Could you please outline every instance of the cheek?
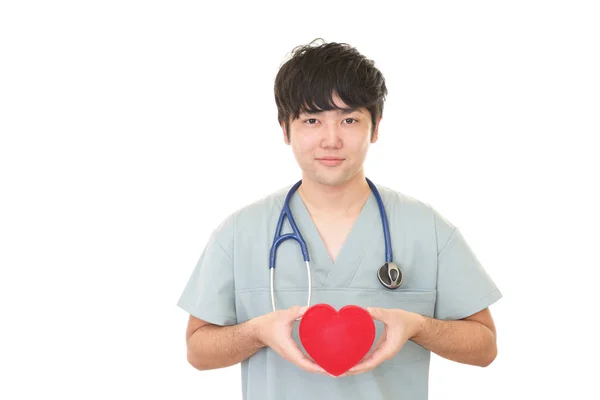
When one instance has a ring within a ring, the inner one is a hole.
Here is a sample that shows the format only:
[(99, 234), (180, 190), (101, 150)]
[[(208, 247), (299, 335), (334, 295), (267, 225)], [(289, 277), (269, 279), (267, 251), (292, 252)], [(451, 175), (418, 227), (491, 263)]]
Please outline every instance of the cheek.
[(361, 152), (363, 152), (367, 150), (370, 144), (370, 142), (369, 138), (360, 136), (352, 139), (351, 140), (346, 142), (347, 147), (351, 147), (354, 151)]
[(319, 142), (317, 139), (316, 135), (299, 135), (294, 138), (292, 145), (294, 152), (298, 155), (311, 152), (318, 146)]

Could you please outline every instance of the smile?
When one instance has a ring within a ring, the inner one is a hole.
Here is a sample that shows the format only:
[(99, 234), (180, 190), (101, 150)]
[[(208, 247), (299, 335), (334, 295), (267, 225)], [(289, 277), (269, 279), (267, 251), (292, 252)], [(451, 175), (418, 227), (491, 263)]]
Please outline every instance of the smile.
[(325, 157), (327, 158), (318, 158), (317, 161), (323, 165), (328, 166), (336, 166), (340, 164), (345, 160), (341, 158), (331, 158)]

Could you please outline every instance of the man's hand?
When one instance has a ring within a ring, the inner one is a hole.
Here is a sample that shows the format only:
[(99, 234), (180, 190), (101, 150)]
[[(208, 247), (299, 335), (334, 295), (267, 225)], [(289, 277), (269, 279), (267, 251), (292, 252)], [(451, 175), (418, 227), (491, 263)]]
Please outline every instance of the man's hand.
[(294, 321), (302, 316), (307, 309), (307, 307), (294, 306), (287, 309), (279, 310), (254, 318), (253, 322), (256, 330), (256, 336), (261, 343), (271, 348), (283, 358), (293, 363), (304, 370), (310, 372), (319, 373), (331, 376), (330, 374), (303, 353), (294, 341), (291, 336)]
[(369, 371), (375, 368), (384, 361), (391, 358), (403, 347), (407, 340), (411, 339), (420, 331), (423, 317), (418, 314), (399, 309), (391, 309), (372, 307), (365, 308), (371, 315), (373, 319), (381, 321), (384, 325), (384, 331), (370, 354), (366, 355), (362, 360), (347, 372), (341, 376), (355, 375)]

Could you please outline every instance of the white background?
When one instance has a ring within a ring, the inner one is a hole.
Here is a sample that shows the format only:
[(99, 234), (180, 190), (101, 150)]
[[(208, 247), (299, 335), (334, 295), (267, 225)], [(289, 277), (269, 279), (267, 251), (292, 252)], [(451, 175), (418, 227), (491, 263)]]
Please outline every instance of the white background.
[(317, 38), (352, 44), (383, 71), (389, 90), (378, 142), (371, 148), (366, 166), (367, 175), (375, 181), (433, 205), (461, 231), (505, 297), (491, 307), (497, 325), (499, 356), (487, 369), (459, 364), (432, 356), (429, 399), (567, 398), (596, 398), (597, 334), (589, 325), (596, 319), (599, 223), (600, 43), (600, 4), (595, 1), (551, 1), (303, 2), (233, 2), (121, 1), (92, 2), (5, 1), (0, 4), (0, 321), (1, 399), (169, 399), (214, 398), (241, 399), (239, 366), (201, 373), (187, 364), (184, 337), (188, 315), (175, 305), (211, 232), (229, 213), (300, 178), (291, 150), (283, 143), (272, 88), (277, 70), (293, 48)]

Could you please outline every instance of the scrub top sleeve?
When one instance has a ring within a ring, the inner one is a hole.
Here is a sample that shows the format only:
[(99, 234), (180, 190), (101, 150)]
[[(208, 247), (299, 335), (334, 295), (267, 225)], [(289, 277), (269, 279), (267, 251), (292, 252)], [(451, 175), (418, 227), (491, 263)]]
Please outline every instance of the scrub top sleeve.
[(223, 236), (233, 237), (233, 231), (228, 235), (222, 230), (226, 224), (212, 234), (191, 275), (176, 305), (195, 317), (220, 326), (237, 324), (237, 320), (235, 307), (233, 261), (231, 254), (233, 245), (226, 240), (223, 244)]
[(436, 231), (438, 242), (438, 268), (437, 293), (434, 318), (445, 320), (456, 320), (468, 317), (486, 308), (501, 298), (501, 293), (481, 264), (458, 228), (454, 226), (435, 212)]

